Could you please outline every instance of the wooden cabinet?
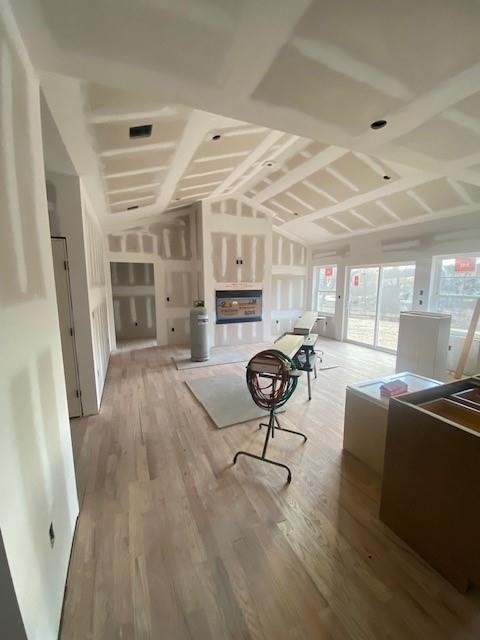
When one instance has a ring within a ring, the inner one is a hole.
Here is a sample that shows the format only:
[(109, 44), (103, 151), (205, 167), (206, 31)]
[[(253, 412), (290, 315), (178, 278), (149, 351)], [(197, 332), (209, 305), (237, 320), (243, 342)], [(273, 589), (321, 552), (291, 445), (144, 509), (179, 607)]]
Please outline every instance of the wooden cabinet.
[(381, 519), (420, 555), (461, 591), (466, 591), (470, 584), (480, 585), (480, 376), (446, 384), (391, 400), (389, 410), (380, 514)]

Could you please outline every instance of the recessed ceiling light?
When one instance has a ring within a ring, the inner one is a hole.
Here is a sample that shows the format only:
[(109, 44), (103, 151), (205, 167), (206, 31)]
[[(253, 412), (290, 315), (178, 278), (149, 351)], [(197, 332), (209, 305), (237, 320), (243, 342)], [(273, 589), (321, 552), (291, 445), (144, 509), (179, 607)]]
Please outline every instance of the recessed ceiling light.
[(383, 176), (384, 180), (390, 180), (391, 178), (391, 176), (387, 175), (385, 175)]
[(152, 129), (153, 125), (151, 124), (144, 124), (142, 125), (133, 126), (129, 128), (129, 137), (134, 139), (141, 138), (150, 137), (152, 133)]
[(221, 134), (216, 134), (212, 136), (212, 141), (216, 141), (220, 139), (221, 139)]
[(378, 120), (376, 121), (375, 121), (370, 125), (372, 129), (376, 130), (384, 127), (387, 125), (387, 121), (385, 120)]

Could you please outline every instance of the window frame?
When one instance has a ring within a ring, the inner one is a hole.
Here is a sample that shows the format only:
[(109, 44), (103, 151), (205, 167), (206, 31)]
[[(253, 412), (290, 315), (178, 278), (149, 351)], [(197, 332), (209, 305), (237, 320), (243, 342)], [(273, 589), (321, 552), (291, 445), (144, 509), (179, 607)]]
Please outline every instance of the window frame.
[[(454, 260), (457, 258), (473, 258), (480, 261), (480, 252), (459, 252), (457, 253), (443, 254), (432, 256), (432, 267), (430, 283), (429, 302), (428, 308), (434, 312), (438, 312), (438, 300), (441, 298), (450, 298), (457, 297), (462, 299), (475, 300), (480, 296), (476, 295), (461, 295), (457, 296), (440, 293), (440, 286), (442, 266), (442, 261), (447, 260)], [(451, 334), (464, 337), (468, 331), (468, 327), (464, 329), (456, 327), (451, 324)], [(480, 326), (477, 326), (475, 334), (476, 338), (480, 337)], [(444, 310), (443, 313), (450, 313)], [(480, 279), (480, 275), (476, 276)]]
[[(334, 317), (336, 312), (336, 308), (338, 284), (338, 267), (337, 263), (325, 263), (327, 264), (314, 265), (313, 270), (313, 286), (312, 299), (314, 311), (321, 316)], [(331, 266), (333, 270), (333, 276), (335, 280), (335, 285), (334, 289), (319, 289), (319, 282), (321, 271)], [(334, 295), (333, 311), (326, 311), (319, 309), (318, 298), (319, 293), (326, 293)]]

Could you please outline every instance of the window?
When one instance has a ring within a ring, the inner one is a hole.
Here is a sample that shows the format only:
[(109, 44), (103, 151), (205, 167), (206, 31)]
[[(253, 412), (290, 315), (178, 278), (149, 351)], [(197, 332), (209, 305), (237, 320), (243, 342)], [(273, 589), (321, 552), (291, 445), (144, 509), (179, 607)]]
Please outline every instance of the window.
[(432, 310), (443, 313), (449, 313), (452, 317), (451, 327), (453, 331), (466, 332), (469, 326), (476, 300), (480, 295), (480, 256), (471, 254), (452, 257), (437, 257), (434, 261), (434, 274), (431, 301)]
[(315, 267), (315, 280), (314, 303), (316, 300), (316, 310), (322, 313), (331, 314), (335, 314), (336, 293), (337, 265), (331, 265), (329, 266), (323, 266)]

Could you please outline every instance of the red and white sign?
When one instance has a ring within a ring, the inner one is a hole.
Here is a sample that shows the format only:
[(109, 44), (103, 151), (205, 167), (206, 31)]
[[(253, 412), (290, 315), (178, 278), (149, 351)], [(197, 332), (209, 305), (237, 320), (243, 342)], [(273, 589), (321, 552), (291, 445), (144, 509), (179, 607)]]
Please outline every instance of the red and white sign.
[(455, 262), (454, 269), (455, 272), (476, 272), (476, 259), (472, 257), (465, 257), (463, 258), (455, 258)]
[(328, 266), (324, 268), (324, 273), (325, 277), (332, 277), (333, 273), (333, 268), (332, 266)]
[(359, 286), (360, 276), (358, 275), (354, 275), (353, 280), (353, 286)]

